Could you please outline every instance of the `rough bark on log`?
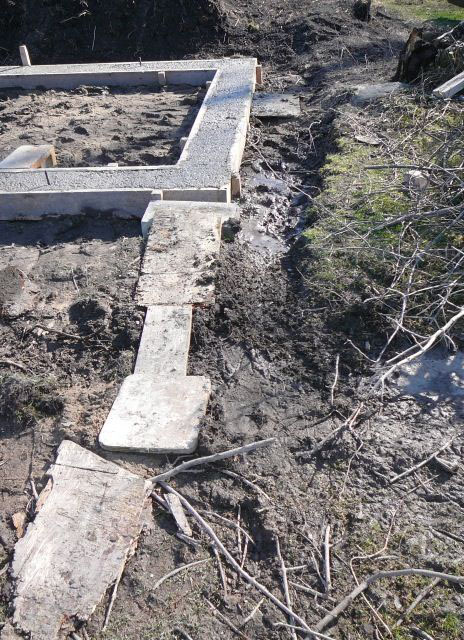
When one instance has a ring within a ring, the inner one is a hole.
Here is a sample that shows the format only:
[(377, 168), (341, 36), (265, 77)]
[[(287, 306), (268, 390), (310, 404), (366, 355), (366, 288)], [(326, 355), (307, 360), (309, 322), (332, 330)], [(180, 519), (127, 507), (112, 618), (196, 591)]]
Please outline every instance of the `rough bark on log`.
[(400, 56), (397, 71), (393, 79), (395, 81), (411, 82), (417, 79), (424, 70), (435, 60), (438, 50), (435, 44), (424, 37), (424, 29), (414, 28), (410, 35), (406, 44)]

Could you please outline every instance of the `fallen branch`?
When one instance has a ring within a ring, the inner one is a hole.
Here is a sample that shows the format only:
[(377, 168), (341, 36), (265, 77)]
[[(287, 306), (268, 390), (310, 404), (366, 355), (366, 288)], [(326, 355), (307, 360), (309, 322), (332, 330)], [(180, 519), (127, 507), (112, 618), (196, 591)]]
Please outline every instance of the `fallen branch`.
[(330, 612), (315, 626), (316, 631), (322, 631), (333, 622), (337, 619), (340, 614), (354, 601), (356, 597), (362, 593), (374, 582), (380, 579), (387, 578), (392, 578), (412, 575), (416, 575), (426, 577), (430, 577), (436, 579), (445, 580), (459, 584), (464, 584), (464, 577), (422, 569), (410, 568), (392, 571), (382, 571), (372, 575), (367, 578), (362, 582), (349, 594)]
[(390, 484), (393, 484), (421, 468), (427, 464), (431, 461), (438, 455), (450, 446), (457, 436), (456, 434), (454, 437), (433, 453), (426, 459), (391, 479)]
[(333, 639), (317, 631), (313, 631), (302, 618), (290, 609), (265, 587), (243, 569), (235, 559), (229, 552), (209, 525), (196, 510), (187, 500), (171, 487), (162, 481), (158, 481), (161, 486), (165, 491), (178, 496), (184, 507), (195, 519), (204, 532), (209, 536), (228, 562), (240, 575), (244, 579), (267, 597), (271, 602), (288, 616), (292, 616), (305, 630), (307, 633), (311, 634), (315, 637), (323, 638), (323, 640), (333, 640)]
[(243, 455), (250, 452), (270, 445), (276, 441), (276, 438), (270, 438), (265, 440), (259, 441), (240, 447), (220, 453), (210, 455), (194, 459), (184, 462), (178, 466), (170, 470), (150, 478), (151, 482), (156, 483), (162, 480), (168, 480), (174, 476), (194, 466), (211, 463), (239, 455)]
[(3, 358), (5, 359), (0, 360), (0, 365), (4, 365), (17, 368), (25, 372), (29, 371), (28, 370), (25, 366), (9, 359)]
[(434, 640), (434, 638), (430, 635), (424, 631), (416, 627), (411, 627), (411, 632), (423, 640)]
[(455, 207), (447, 207), (449, 208), (438, 209), (438, 210), (420, 213), (412, 213), (403, 215), (386, 221), (376, 226), (369, 230), (369, 234), (373, 232), (401, 224), (401, 223), (413, 220), (419, 220), (425, 218), (436, 217), (440, 217), (445, 216), (451, 213), (457, 212), (460, 210)]

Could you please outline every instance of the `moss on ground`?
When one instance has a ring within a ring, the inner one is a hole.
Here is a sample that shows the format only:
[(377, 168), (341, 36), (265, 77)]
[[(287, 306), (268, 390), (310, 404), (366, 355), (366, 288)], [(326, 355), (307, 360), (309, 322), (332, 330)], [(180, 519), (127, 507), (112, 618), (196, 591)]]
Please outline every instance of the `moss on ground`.
[[(408, 321), (410, 330), (427, 333), (428, 320), (420, 318), (421, 310), (436, 299), (436, 291), (426, 288), (445, 277), (448, 252), (464, 249), (463, 229), (442, 219), (422, 218), (406, 229), (402, 224), (383, 227), (384, 223), (401, 216), (462, 204), (464, 200), (460, 179), (443, 183), (445, 173), (433, 172), (426, 192), (410, 190), (407, 184), (407, 169), (403, 165), (414, 166), (463, 167), (462, 139), (464, 134), (464, 117), (458, 104), (438, 105), (419, 91), (375, 102), (358, 111), (349, 107), (337, 117), (334, 145), (321, 171), (323, 187), (308, 209), (308, 227), (303, 234), (308, 260), (303, 260), (303, 272), (313, 294), (320, 293), (321, 301), (331, 300), (333, 312), (338, 308), (337, 322), (340, 329), (345, 325), (349, 334), (356, 330), (360, 340), (365, 326), (367, 339), (371, 328), (375, 327), (377, 335), (401, 301), (401, 294), (392, 294), (391, 286), (396, 273), (395, 288), (401, 290), (406, 286), (409, 275), (408, 268), (402, 272), (398, 256), (411, 256), (415, 251), (424, 252), (414, 274), (414, 288), (427, 290), (414, 299), (416, 304)], [(456, 292), (451, 304), (463, 304), (464, 293)], [(389, 294), (388, 308), (378, 299)], [(360, 317), (363, 327), (352, 325)]]

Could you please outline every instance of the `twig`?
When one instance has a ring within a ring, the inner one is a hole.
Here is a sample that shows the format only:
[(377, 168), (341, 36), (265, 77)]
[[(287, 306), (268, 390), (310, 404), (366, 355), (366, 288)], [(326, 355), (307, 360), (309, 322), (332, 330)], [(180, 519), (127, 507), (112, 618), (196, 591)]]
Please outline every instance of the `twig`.
[(430, 635), (424, 631), (416, 627), (411, 627), (411, 632), (413, 633), (423, 640), (434, 640), (434, 638)]
[(315, 596), (318, 597), (326, 599), (333, 600), (333, 598), (331, 598), (325, 593), (320, 592), (305, 585), (303, 585), (291, 581), (288, 583), (298, 590), (302, 591)]
[(36, 324), (32, 329), (39, 328), (46, 332), (50, 332), (70, 339), (81, 341), (85, 339), (85, 337), (76, 335), (77, 334), (72, 334), (48, 327), (44, 325), (40, 324)]
[(346, 429), (350, 428), (356, 421), (364, 405), (362, 402), (348, 419), (344, 422), (338, 427), (333, 430), (312, 449), (309, 451), (302, 451), (296, 452), (295, 456), (301, 457), (310, 458), (321, 450), (327, 443)]
[(339, 374), (339, 364), (340, 356), (338, 353), (336, 357), (335, 368), (335, 372), (334, 381), (331, 387), (330, 396), (330, 403), (333, 408), (334, 405), (334, 395), (338, 380)]
[(214, 531), (195, 509), (187, 500), (171, 487), (162, 481), (158, 481), (165, 491), (171, 492), (178, 496), (184, 506), (194, 518), (207, 535), (211, 538), (217, 547), (232, 567), (248, 582), (267, 597), (271, 602), (288, 616), (293, 616), (298, 623), (305, 628), (305, 630), (316, 637), (321, 637), (327, 640), (328, 636), (313, 631), (301, 617), (291, 610), (264, 586), (260, 583), (243, 569), (222, 543)]
[(331, 580), (330, 557), (330, 532), (331, 528), (329, 523), (326, 528), (325, 533), (323, 549), (323, 558), (324, 562), (323, 564), (324, 576), (325, 590), (328, 595), (332, 587)]
[[(276, 537), (276, 545), (277, 555), (280, 562), (280, 566), (284, 593), (286, 603), (288, 608), (292, 611), (292, 603), (289, 591), (287, 575), (287, 571), (281, 552), (279, 539), (280, 538)], [(291, 634), (293, 639), (296, 640), (297, 638), (295, 630), (292, 627)], [(294, 618), (292, 614), (289, 618), (290, 625), (294, 625)]]
[(432, 529), (432, 530), (437, 532), (456, 541), (464, 544), (464, 538), (453, 533), (440, 529)]
[(102, 629), (102, 634), (106, 631), (109, 621), (110, 617), (116, 598), (119, 585), (121, 580), (125, 565), (123, 565), (115, 582), (114, 585), (110, 601), (107, 610), (105, 617), (104, 622)]
[(205, 599), (207, 603), (213, 611), (216, 616), (225, 624), (236, 634), (240, 637), (244, 639), (248, 640), (248, 637), (241, 632), (229, 619), (225, 616), (206, 598)]
[(29, 371), (28, 370), (25, 366), (9, 359), (3, 358), (5, 359), (0, 360), (0, 365), (5, 365), (17, 368), (25, 372)]
[(452, 582), (459, 584), (464, 584), (464, 577), (422, 569), (412, 568), (392, 571), (382, 571), (372, 575), (367, 578), (362, 582), (349, 594), (328, 614), (314, 627), (318, 631), (322, 631), (329, 625), (336, 620), (339, 615), (354, 601), (356, 597), (362, 593), (374, 582), (380, 579), (387, 578), (392, 578), (413, 575), (435, 578)]
[(420, 603), (435, 587), (440, 581), (440, 578), (436, 578), (425, 588), (421, 592), (407, 608), (398, 620), (393, 624), (392, 629), (399, 627), (410, 614)]
[[(205, 510), (199, 510), (199, 513), (203, 513), (204, 515), (211, 516), (215, 517), (222, 521), (228, 528), (233, 528), (237, 529), (237, 532), (241, 532), (245, 537), (247, 539), (254, 545), (256, 544), (253, 539), (246, 530), (237, 523), (222, 516), (214, 512)], [(157, 495), (153, 493), (152, 496)]]
[(270, 445), (276, 441), (276, 438), (270, 438), (265, 440), (259, 441), (240, 447), (220, 453), (210, 455), (187, 461), (172, 469), (151, 478), (150, 479), (151, 482), (156, 483), (162, 480), (167, 480), (191, 467), (214, 462), (239, 455), (243, 455), (250, 452)]
[(210, 562), (211, 558), (207, 558), (201, 560), (192, 562), (177, 568), (165, 575), (156, 582), (153, 588), (153, 592), (162, 585), (166, 580), (184, 570), (194, 566), (208, 562)]
[(228, 595), (228, 591), (226, 577), (219, 553), (216, 547), (214, 545), (213, 547), (213, 551), (215, 555), (218, 565), (218, 567), (222, 584), (223, 585), (224, 597), (226, 599)]
[(261, 495), (271, 502), (272, 502), (271, 497), (267, 494), (257, 485), (242, 476), (241, 475), (231, 471), (230, 470), (220, 469), (220, 473), (238, 479), (245, 484), (250, 487), (254, 489)]
[(253, 609), (249, 615), (245, 618), (241, 626), (244, 626), (253, 619), (256, 614), (265, 600), (263, 597)]
[(458, 436), (456, 434), (454, 437), (433, 453), (426, 459), (391, 479), (389, 484), (393, 484), (399, 480), (407, 476), (421, 468), (431, 461), (439, 454), (449, 447), (452, 443)]

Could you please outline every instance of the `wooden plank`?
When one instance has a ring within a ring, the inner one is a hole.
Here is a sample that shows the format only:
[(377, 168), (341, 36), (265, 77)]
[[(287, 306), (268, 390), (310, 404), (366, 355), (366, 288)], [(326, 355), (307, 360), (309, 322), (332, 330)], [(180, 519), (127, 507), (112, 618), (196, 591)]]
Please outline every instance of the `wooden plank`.
[(291, 93), (281, 94), (255, 93), (252, 105), (252, 114), (261, 118), (281, 118), (296, 117), (300, 115), (300, 97)]
[(164, 453), (188, 454), (194, 452), (197, 446), (200, 427), (206, 410), (211, 390), (210, 380), (201, 376), (180, 376), (154, 379), (151, 375), (134, 374), (125, 378), (114, 403), (99, 436), (100, 447), (109, 450), (159, 454)]
[(53, 167), (57, 164), (54, 145), (43, 144), (45, 145), (23, 145), (17, 148), (2, 161), (0, 163), (0, 169), (32, 169)]
[(136, 361), (134, 373), (139, 374), (150, 374), (154, 377), (180, 375), (185, 376), (187, 372), (188, 355), (189, 351), (192, 319), (192, 308), (189, 304), (184, 306), (154, 306), (147, 309), (143, 330)]
[(440, 86), (433, 91), (433, 96), (441, 98), (451, 98), (462, 90), (464, 89), (464, 71)]
[(150, 488), (145, 480), (101, 458), (72, 442), (64, 440), (59, 448), (57, 460), (48, 473), (50, 480), (40, 497), (41, 509), (28, 527), (25, 536), (16, 543), (12, 568), (15, 591), (13, 622), (17, 629), (30, 634), (31, 640), (53, 640), (61, 636), (61, 632), (75, 629), (72, 620), (86, 620), (90, 616), (108, 588), (120, 574), (128, 556), (134, 548), (142, 525), (142, 513)]
[(192, 536), (192, 530), (189, 524), (184, 510), (182, 504), (177, 496), (173, 494), (165, 494), (165, 499), (170, 509), (171, 513), (175, 520), (179, 530), (183, 535), (190, 537)]
[(212, 213), (208, 208), (202, 208), (200, 203), (197, 209), (193, 209), (187, 214), (180, 215), (177, 211), (162, 211), (153, 221), (148, 238), (137, 290), (137, 303), (142, 306), (163, 305), (183, 305), (212, 302), (214, 295), (214, 285), (215, 267), (219, 252), (222, 220), (220, 215)]

